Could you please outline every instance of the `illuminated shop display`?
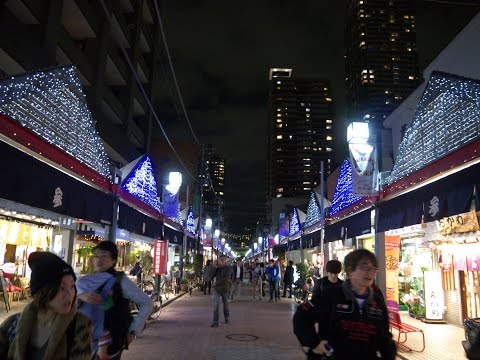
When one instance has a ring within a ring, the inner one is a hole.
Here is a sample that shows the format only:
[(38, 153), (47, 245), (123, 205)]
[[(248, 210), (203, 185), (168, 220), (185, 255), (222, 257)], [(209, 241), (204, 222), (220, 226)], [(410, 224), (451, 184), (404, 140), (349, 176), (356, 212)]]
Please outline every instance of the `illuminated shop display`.
[(160, 211), (160, 203), (157, 192), (157, 186), (153, 171), (151, 160), (148, 156), (145, 156), (138, 164), (136, 168), (130, 173), (123, 183), (122, 188), (142, 201), (148, 204), (158, 211)]
[(108, 177), (109, 173), (108, 159), (102, 142), (95, 128), (95, 122), (87, 106), (85, 95), (74, 66), (66, 66), (20, 76), (0, 82), (0, 112), (15, 120), (51, 144), (59, 148), (102, 175)]
[(480, 82), (478, 81), (438, 72), (434, 72), (429, 80), (424, 93), (418, 105), (415, 115), (400, 144), (397, 159), (390, 176), (383, 180), (383, 184), (391, 184), (400, 179), (405, 177), (471, 142), (480, 138)]
[(344, 160), (340, 169), (340, 173), (331, 205), (330, 211), (329, 215), (331, 216), (346, 208), (362, 199), (362, 197), (353, 195), (352, 190), (352, 166), (348, 160)]

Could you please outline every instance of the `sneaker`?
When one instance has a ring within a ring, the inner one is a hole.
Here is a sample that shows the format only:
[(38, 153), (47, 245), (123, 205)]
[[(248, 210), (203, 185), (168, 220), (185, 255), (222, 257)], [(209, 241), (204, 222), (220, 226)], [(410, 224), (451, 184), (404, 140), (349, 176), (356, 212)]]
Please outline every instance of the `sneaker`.
[(211, 326), (212, 328), (220, 326), (216, 323), (212, 323)]

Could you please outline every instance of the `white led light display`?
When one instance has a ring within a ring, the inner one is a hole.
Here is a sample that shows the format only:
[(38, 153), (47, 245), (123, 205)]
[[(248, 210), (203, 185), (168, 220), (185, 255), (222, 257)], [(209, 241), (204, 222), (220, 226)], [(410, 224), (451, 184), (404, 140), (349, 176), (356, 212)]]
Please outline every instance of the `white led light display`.
[(429, 80), (424, 93), (417, 107), (415, 115), (400, 144), (397, 159), (390, 176), (381, 181), (383, 185), (389, 185), (400, 179), (405, 177), (471, 142), (480, 138), (480, 81), (463, 78), (444, 73), (433, 72)]
[(307, 211), (306, 219), (304, 225), (305, 228), (313, 225), (321, 221), (321, 214), (320, 207), (316, 198), (316, 194), (312, 191)]
[(353, 204), (362, 199), (362, 197), (353, 195), (352, 190), (352, 166), (348, 160), (344, 160), (344, 161), (341, 167), (340, 172), (335, 191), (331, 205), (329, 215), (331, 216)]
[(157, 187), (150, 158), (146, 155), (139, 163), (137, 166), (125, 180), (122, 186), (123, 189), (160, 212), (160, 203), (157, 192)]
[(86, 100), (75, 67), (67, 66), (19, 76), (0, 82), (0, 112), (15, 120), (51, 144), (56, 146), (102, 175), (108, 177), (109, 171), (107, 156), (102, 142), (95, 128), (95, 122), (87, 106)]
[(300, 222), (297, 210), (296, 208), (293, 208), (292, 214), (291, 216), (289, 232), (289, 236), (292, 236), (298, 233), (301, 229)]

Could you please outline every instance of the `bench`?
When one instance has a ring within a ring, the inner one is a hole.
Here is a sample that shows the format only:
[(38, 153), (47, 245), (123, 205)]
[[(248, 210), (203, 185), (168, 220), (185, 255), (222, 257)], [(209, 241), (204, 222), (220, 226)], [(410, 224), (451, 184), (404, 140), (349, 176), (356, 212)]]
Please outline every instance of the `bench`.
[[(425, 348), (425, 338), (423, 330), (420, 329), (408, 324), (402, 323), (400, 315), (397, 311), (389, 311), (389, 321), (390, 327), (396, 329), (398, 332), (398, 336), (396, 342), (399, 349), (406, 352), (413, 352), (411, 351), (419, 352), (423, 352)], [(422, 346), (421, 350), (415, 350), (404, 343), (407, 341), (407, 335), (410, 333), (420, 333), (422, 336)], [(402, 333), (404, 336), (403, 340), (401, 340)]]

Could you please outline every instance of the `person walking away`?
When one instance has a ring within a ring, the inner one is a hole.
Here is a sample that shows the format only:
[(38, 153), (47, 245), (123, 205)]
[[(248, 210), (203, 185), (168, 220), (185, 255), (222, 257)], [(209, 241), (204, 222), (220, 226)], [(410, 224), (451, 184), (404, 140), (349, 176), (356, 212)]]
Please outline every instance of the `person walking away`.
[(282, 274), (280, 261), (278, 259), (274, 261), (274, 266), (276, 266), (278, 270), (278, 276), (276, 280), (275, 287), (275, 298), (277, 301), (281, 300), (280, 295), (280, 286), (281, 278)]
[(213, 321), (210, 327), (218, 327), (219, 323), (219, 311), (220, 299), (222, 299), (223, 304), (223, 308), (225, 323), (228, 324), (229, 322), (229, 305), (228, 301), (232, 284), (232, 270), (231, 266), (227, 265), (227, 259), (224, 255), (219, 258), (219, 264), (213, 273), (212, 280), (215, 279), (214, 289), (213, 296)]
[[(116, 272), (115, 267), (118, 257), (118, 251), (115, 243), (108, 241), (102, 241), (97, 244), (94, 249), (93, 264), (96, 273), (106, 272), (115, 276), (116, 280), (110, 295), (105, 299), (104, 311), (105, 309), (104, 324), (105, 330), (110, 332), (112, 341), (107, 350), (109, 360), (119, 360), (124, 349), (128, 349), (128, 346), (142, 330), (146, 321), (152, 312), (153, 308), (153, 304), (152, 300), (121, 272)], [(104, 301), (100, 295), (96, 291), (82, 293), (78, 297), (79, 301), (97, 305)], [(132, 319), (130, 313), (130, 301), (134, 302), (138, 308), (138, 314)]]
[(256, 299), (256, 295), (257, 289), (258, 287), (258, 296), (259, 300), (262, 300), (262, 282), (263, 268), (261, 268), (258, 257), (255, 260), (255, 264), (251, 272), (252, 278), (252, 282), (253, 298), (254, 302)]
[[(377, 351), (383, 360), (394, 360), (396, 356), (396, 347), (389, 329), (389, 319), (384, 297), (380, 289), (373, 284), (378, 270), (378, 263), (374, 254), (365, 249), (358, 249), (348, 254), (345, 258), (344, 264), (348, 278), (342, 285), (328, 288), (297, 308), (293, 318), (293, 330), (302, 346), (309, 348), (309, 359), (318, 359), (319, 355), (327, 354), (327, 345), (333, 348), (335, 360), (349, 360), (353, 359), (372, 360), (378, 360)], [(318, 323), (318, 333), (314, 325)]]
[(49, 252), (32, 252), (27, 260), (31, 270), (30, 290), (32, 297), (32, 301), (28, 303), (21, 313), (10, 316), (0, 325), (0, 359), (7, 359), (78, 360), (90, 360), (92, 356), (92, 324), (88, 318), (77, 312), (75, 300), (76, 295), (75, 276), (73, 269), (59, 257)]
[(292, 292), (293, 294), (292, 287), (294, 279), (294, 273), (293, 262), (294, 261), (290, 260), (285, 270), (284, 277), (283, 282), (284, 280), (284, 284), (283, 297), (287, 297), (286, 296), (287, 287), (289, 290), (289, 298), (292, 298)]
[(320, 293), (331, 287), (337, 286), (341, 286), (343, 282), (337, 275), (342, 271), (342, 265), (340, 261), (336, 260), (329, 260), (326, 265), (327, 276), (326, 276), (315, 281), (315, 285), (312, 292), (312, 297), (319, 293)]
[(130, 275), (132, 276), (136, 276), (137, 284), (138, 285), (140, 285), (142, 281), (142, 274), (141, 259), (139, 255), (136, 255), (136, 262), (135, 264), (130, 271)]
[(208, 294), (211, 294), (211, 288), (212, 278), (214, 270), (212, 265), (211, 264), (211, 260), (207, 260), (205, 267), (204, 265), (203, 276), (203, 287), (204, 295), (206, 295), (207, 287), (208, 289)]
[(269, 302), (273, 302), (274, 298), (274, 294), (275, 296), (275, 301), (277, 301), (276, 294), (276, 284), (278, 283), (278, 279), (279, 273), (278, 266), (275, 265), (275, 261), (272, 259), (269, 260), (269, 264), (267, 267), (265, 271), (268, 280), (270, 291), (270, 297)]
[(240, 259), (237, 259), (236, 264), (233, 265), (232, 277), (233, 285), (231, 292), (230, 298), (233, 302), (234, 298), (234, 293), (235, 295), (236, 301), (239, 301), (240, 297), (240, 290), (241, 284), (243, 281), (244, 271), (243, 266)]

